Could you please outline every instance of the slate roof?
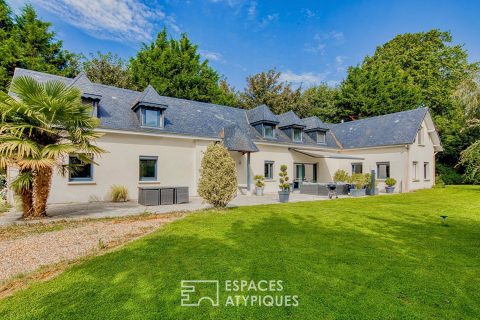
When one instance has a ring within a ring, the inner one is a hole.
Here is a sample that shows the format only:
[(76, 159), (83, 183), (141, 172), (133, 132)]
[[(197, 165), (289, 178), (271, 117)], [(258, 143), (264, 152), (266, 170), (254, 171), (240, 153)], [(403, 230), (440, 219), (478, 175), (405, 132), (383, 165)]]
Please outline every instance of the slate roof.
[(146, 89), (143, 91), (142, 95), (138, 98), (136, 102), (132, 107), (133, 111), (134, 110), (140, 106), (143, 106), (154, 107), (162, 109), (166, 109), (168, 106), (162, 104), (162, 99), (161, 97), (151, 85), (148, 85)]
[(229, 125), (224, 128), (224, 137), (223, 142), (225, 146), (232, 151), (249, 152), (255, 152), (259, 151), (259, 150), (247, 133), (234, 124), (235, 125)]
[(321, 121), (318, 117), (314, 116), (310, 117), (301, 119), (305, 125), (306, 126), (304, 130), (306, 131), (323, 130), (329, 130), (329, 128), (327, 124)]
[[(150, 133), (155, 134), (168, 134), (194, 136), (221, 140), (222, 138), (229, 149), (240, 151), (258, 151), (256, 143), (263, 142), (288, 145), (299, 147), (303, 146), (333, 149), (344, 149), (413, 143), (420, 125), (428, 110), (423, 108), (338, 124), (326, 124), (311, 118), (299, 119), (292, 111), (276, 116), (264, 105), (248, 110), (207, 103), (161, 96), (147, 87), (144, 92), (140, 92), (89, 82), (88, 78), (82, 76), (75, 80), (59, 76), (17, 68), (14, 74), (14, 78), (20, 76), (30, 76), (41, 82), (56, 80), (69, 85), (79, 86), (82, 91), (86, 90), (90, 93), (101, 97), (98, 106), (98, 116), (100, 120), (100, 128), (107, 129)], [(164, 128), (148, 128), (142, 127), (132, 107), (140, 101), (168, 107), (164, 112)], [(278, 128), (285, 124), (303, 126), (308, 129), (323, 124), (328, 128), (325, 145), (319, 145), (304, 131), (302, 142), (295, 142), (282, 130)], [(251, 124), (261, 122), (280, 123), (275, 130), (276, 136), (275, 140), (264, 138)]]
[(85, 73), (81, 72), (70, 82), (69, 86), (71, 86), (76, 87), (82, 91), (82, 97), (95, 100), (99, 100), (101, 99), (101, 95), (97, 93), (94, 85), (88, 78)]
[(331, 125), (331, 130), (335, 135), (345, 149), (371, 147), (394, 145), (410, 144), (414, 142), (415, 138), (423, 120), (428, 112), (428, 108), (420, 108), (406, 111), (405, 111), (353, 121)]
[(252, 109), (246, 111), (248, 120), (251, 125), (262, 122), (266, 122), (270, 123), (277, 124), (280, 122), (277, 116), (271, 112), (271, 111), (267, 106), (263, 104)]
[(304, 122), (292, 111), (288, 111), (279, 115), (278, 116), (279, 121), (280, 119), (279, 128), (294, 127), (299, 127), (304, 128), (305, 126)]

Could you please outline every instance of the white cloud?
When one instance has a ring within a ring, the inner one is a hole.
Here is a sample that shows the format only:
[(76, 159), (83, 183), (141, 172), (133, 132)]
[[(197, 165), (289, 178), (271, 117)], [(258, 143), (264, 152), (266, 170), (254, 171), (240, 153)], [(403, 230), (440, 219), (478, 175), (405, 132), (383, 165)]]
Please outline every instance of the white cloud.
[(313, 18), (317, 16), (316, 12), (313, 11), (307, 8), (303, 8), (301, 11), (304, 13), (305, 17), (309, 18)]
[(315, 73), (311, 72), (301, 73), (297, 74), (289, 70), (281, 73), (279, 80), (288, 82), (297, 85), (297, 86), (302, 85), (310, 86), (317, 85), (325, 81), (326, 75), (325, 73)]
[(223, 57), (221, 53), (205, 50), (199, 50), (200, 55), (206, 59), (207, 59), (211, 61), (223, 61)]
[(248, 18), (252, 20), (255, 19), (257, 12), (257, 3), (256, 1), (252, 1), (249, 6), (248, 9)]
[(328, 44), (332, 44), (337, 45), (342, 43), (345, 41), (345, 37), (343, 33), (336, 31), (331, 31), (327, 33), (318, 33), (313, 36), (313, 42), (305, 44), (304, 51), (312, 53), (319, 53), (323, 55)]
[(345, 59), (346, 61), (347, 57), (345, 56), (336, 56), (335, 59), (335, 66), (337, 73), (338, 73), (346, 71)]
[(166, 14), (160, 7), (148, 6), (138, 0), (30, 0), (34, 3), (51, 12), (66, 22), (86, 32), (92, 36), (101, 39), (131, 42), (150, 41), (155, 33), (159, 28), (158, 23), (161, 21), (175, 32), (179, 32), (180, 28), (175, 21), (174, 17)]
[(259, 26), (262, 28), (266, 27), (271, 23), (278, 20), (279, 18), (279, 14), (277, 13), (272, 13), (274, 14), (269, 14), (263, 18)]

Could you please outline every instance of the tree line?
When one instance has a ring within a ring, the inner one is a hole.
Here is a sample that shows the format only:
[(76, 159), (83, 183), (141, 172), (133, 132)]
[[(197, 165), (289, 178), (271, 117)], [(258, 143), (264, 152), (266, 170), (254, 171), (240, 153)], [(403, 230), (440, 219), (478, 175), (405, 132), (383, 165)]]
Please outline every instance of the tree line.
[(437, 155), (437, 172), (446, 183), (480, 183), (480, 128), (479, 124), (480, 86), (480, 66), (478, 62), (469, 62), (466, 50), (460, 45), (454, 45), (451, 33), (434, 29), (426, 32), (400, 34), (377, 48), (372, 56), (366, 56), (361, 63), (348, 69), (346, 78), (336, 88), (323, 84), (306, 88), (298, 87), (280, 80), (281, 72), (274, 70), (268, 70), (247, 77), (245, 89), (238, 90), (230, 85), (227, 80), (211, 67), (208, 60), (201, 58), (197, 46), (183, 33), (178, 40), (168, 36), (167, 30), (163, 29), (151, 43), (145, 43), (135, 55), (127, 61), (112, 53), (103, 54), (99, 52), (88, 56), (63, 49), (62, 42), (57, 40), (49, 22), (41, 21), (31, 5), (27, 5), (15, 16), (4, 0), (0, 0), (0, 90), (7, 91), (15, 67), (19, 67), (71, 77), (82, 71), (94, 82), (142, 91), (149, 83), (162, 95), (249, 109), (261, 104), (267, 104), (276, 114), (292, 110), (301, 117), (316, 116), (327, 122), (348, 121), (426, 106), (431, 110), (445, 150)]

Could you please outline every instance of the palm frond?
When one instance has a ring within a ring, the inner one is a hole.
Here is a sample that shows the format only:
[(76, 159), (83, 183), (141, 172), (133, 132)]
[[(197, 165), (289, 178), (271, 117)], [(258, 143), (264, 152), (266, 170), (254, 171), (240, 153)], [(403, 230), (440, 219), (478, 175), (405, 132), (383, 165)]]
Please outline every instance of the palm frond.
[(39, 155), (39, 150), (37, 144), (33, 141), (20, 138), (13, 136), (4, 136), (0, 138), (0, 154), (6, 157), (16, 157), (20, 158), (25, 157), (34, 157)]
[(17, 165), (22, 169), (27, 170), (37, 171), (43, 169), (55, 166), (57, 164), (56, 163), (55, 159), (43, 158), (24, 158), (17, 161)]
[(26, 189), (30, 189), (33, 183), (33, 175), (31, 171), (23, 171), (25, 172), (21, 172), (12, 180), (11, 184), (11, 188), (17, 193), (20, 193), (21, 191)]
[(74, 144), (53, 144), (43, 147), (40, 153), (41, 157), (44, 157), (52, 159), (56, 159), (62, 156), (63, 155), (76, 152), (79, 148)]

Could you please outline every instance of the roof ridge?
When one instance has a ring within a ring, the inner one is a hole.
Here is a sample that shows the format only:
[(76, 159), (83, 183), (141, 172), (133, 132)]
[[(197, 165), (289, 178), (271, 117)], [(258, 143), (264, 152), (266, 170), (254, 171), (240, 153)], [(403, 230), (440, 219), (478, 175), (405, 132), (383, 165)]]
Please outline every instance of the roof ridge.
[(392, 113), (389, 113), (381, 115), (373, 116), (355, 120), (337, 123), (332, 125), (349, 124), (354, 123), (358, 123), (358, 122), (372, 119), (379, 118), (387, 116), (392, 116), (398, 114), (406, 113), (416, 111), (422, 109), (426, 109), (424, 110), (428, 111), (428, 107), (418, 107), (418, 108), (400, 111)]

